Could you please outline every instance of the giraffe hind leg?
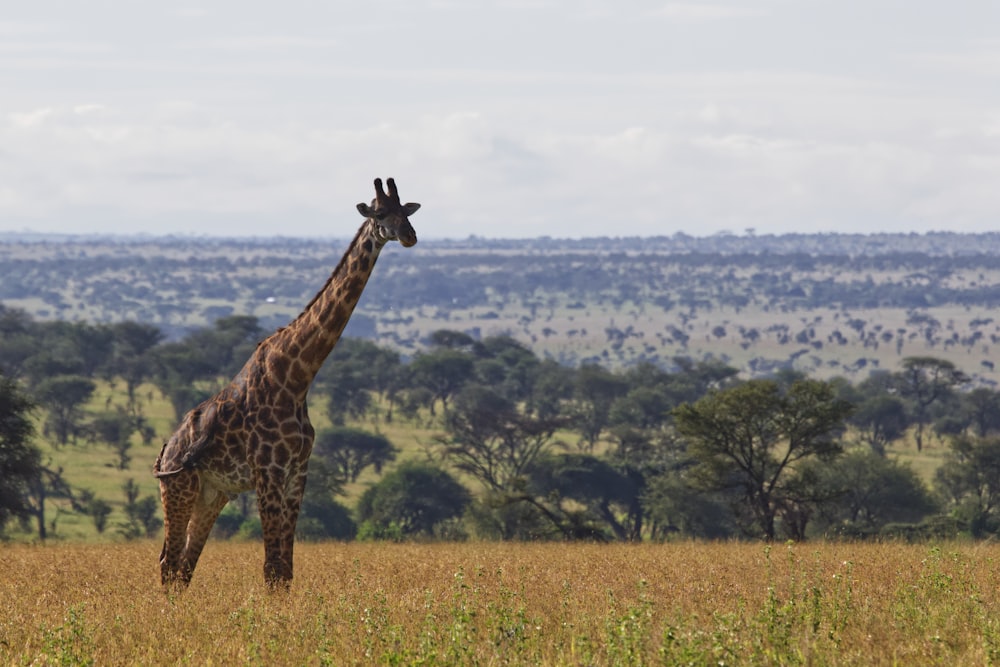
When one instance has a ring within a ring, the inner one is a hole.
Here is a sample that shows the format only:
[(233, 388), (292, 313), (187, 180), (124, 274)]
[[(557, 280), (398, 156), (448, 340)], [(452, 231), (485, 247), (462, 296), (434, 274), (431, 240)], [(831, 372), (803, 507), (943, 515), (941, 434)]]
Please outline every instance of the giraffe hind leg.
[(159, 478), (160, 492), (164, 516), (164, 541), (160, 556), (161, 583), (164, 587), (177, 585), (184, 588), (190, 580), (190, 573), (186, 573), (182, 565), (182, 557), (187, 539), (187, 529), (196, 501), (200, 494), (200, 479), (194, 470), (184, 470), (172, 475)]
[(203, 485), (190, 517), (187, 528), (187, 540), (180, 560), (187, 582), (189, 582), (199, 558), (216, 520), (221, 511), (229, 501), (229, 496), (207, 485)]

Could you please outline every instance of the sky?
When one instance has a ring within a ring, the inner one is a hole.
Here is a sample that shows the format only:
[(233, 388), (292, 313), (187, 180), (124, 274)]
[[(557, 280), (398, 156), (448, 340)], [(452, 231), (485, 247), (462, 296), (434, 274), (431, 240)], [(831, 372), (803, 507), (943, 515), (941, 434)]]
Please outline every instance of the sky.
[(350, 237), (361, 222), (354, 204), (372, 199), (374, 177), (395, 177), (403, 200), (423, 204), (412, 220), (420, 238), (508, 238), (855, 232), (987, 231), (1000, 229), (1000, 2), (993, 0), (691, 0), (682, 2), (634, 0), (387, 0), (377, 3), (308, 0), (183, 2), (36, 0), (0, 4), (0, 232), (246, 236)]

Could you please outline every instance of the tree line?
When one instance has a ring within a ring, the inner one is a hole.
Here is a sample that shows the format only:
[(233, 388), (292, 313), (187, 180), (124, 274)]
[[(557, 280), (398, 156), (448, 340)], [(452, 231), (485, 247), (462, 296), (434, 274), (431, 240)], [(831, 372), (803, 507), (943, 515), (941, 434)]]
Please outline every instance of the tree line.
[[(618, 370), (591, 363), (569, 368), (539, 356), (507, 335), (480, 338), (445, 329), (431, 333), (425, 350), (405, 359), (396, 351), (363, 339), (343, 338), (318, 376), (312, 392), (313, 407), (324, 410), (333, 427), (318, 431), (299, 528), (302, 537), (363, 539), (660, 540), (679, 537), (776, 539), (781, 538), (956, 535), (986, 536), (1000, 531), (1000, 394), (987, 387), (974, 388), (950, 362), (932, 357), (906, 357), (899, 372), (876, 371), (856, 385), (839, 378), (822, 381), (788, 370), (747, 381), (722, 362), (675, 358), (669, 367), (646, 362)], [(66, 483), (59, 468), (43, 461), (34, 440), (32, 414), (37, 410), (44, 436), (58, 449), (84, 442), (106, 444), (120, 470), (130, 468), (132, 442), (167, 436), (151, 428), (139, 387), (151, 382), (174, 408), (176, 418), (220, 388), (239, 368), (265, 333), (253, 316), (226, 316), (173, 342), (154, 326), (135, 322), (100, 324), (36, 321), (24, 312), (0, 306), (0, 528), (17, 519), (45, 536), (45, 498), (68, 498), (75, 510), (89, 514), (100, 532), (111, 510), (106, 500)], [(930, 485), (891, 456), (891, 446), (905, 437), (921, 450), (933, 439), (947, 444), (947, 452)], [(126, 518), (117, 531), (126, 538), (156, 533), (158, 502), (128, 483), (124, 489)], [(260, 534), (251, 503), (245, 496), (225, 509), (216, 527), (220, 536)], [(379, 428), (393, 422), (431, 430), (436, 435), (397, 464), (398, 449)], [(98, 380), (114, 384), (121, 399), (87, 411)], [(350, 510), (344, 505), (345, 489), (370, 470), (375, 478)]]
[[(1000, 291), (991, 276), (1000, 268), (1000, 234), (991, 234), (719, 236), (696, 238), (680, 234), (671, 237), (567, 240), (563, 239), (434, 241), (414, 253), (402, 253), (370, 280), (365, 299), (375, 307), (364, 317), (379, 317), (388, 310), (406, 314), (423, 307), (440, 315), (473, 307), (530, 309), (544, 313), (550, 297), (574, 303), (619, 305), (642, 299), (668, 310), (741, 309), (752, 303), (774, 309), (821, 309), (862, 310), (874, 308), (928, 309), (947, 304), (989, 308), (998, 302)], [(266, 309), (266, 304), (294, 310), (331, 271), (328, 244), (302, 239), (104, 239), (82, 238), (21, 242), (0, 237), (0, 300), (29, 299), (42, 303), (35, 312), (45, 318), (156, 322), (175, 339), (199, 325), (240, 310)], [(269, 328), (279, 326), (287, 313), (265, 312), (262, 321)], [(395, 286), (417, 272), (421, 277), (403, 294)]]

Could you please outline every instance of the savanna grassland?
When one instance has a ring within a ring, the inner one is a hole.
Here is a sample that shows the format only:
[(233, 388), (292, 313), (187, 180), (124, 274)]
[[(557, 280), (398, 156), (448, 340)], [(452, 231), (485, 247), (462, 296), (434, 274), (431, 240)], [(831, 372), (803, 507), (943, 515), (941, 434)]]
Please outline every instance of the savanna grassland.
[(683, 665), (798, 664), (821, 665), (987, 665), (1000, 656), (1000, 550), (994, 545), (963, 543), (924, 545), (831, 543), (792, 545), (688, 542), (656, 545), (302, 543), (296, 553), (296, 578), (289, 593), (268, 593), (261, 580), (261, 547), (254, 543), (209, 543), (191, 587), (181, 595), (165, 595), (156, 584), (157, 544), (145, 541), (126, 544), (1, 547), (0, 557), (0, 662), (7, 664), (278, 664)]
[[(260, 542), (211, 539), (188, 591), (167, 596), (158, 586), (158, 539), (125, 540), (124, 484), (134, 484), (142, 497), (158, 493), (149, 467), (176, 418), (166, 397), (152, 384), (142, 384), (136, 401), (156, 437), (146, 443), (133, 434), (130, 466), (118, 466), (112, 449), (88, 442), (58, 446), (44, 434), (37, 440), (46, 463), (59, 468), (73, 488), (86, 488), (112, 507), (104, 534), (60, 497), (47, 499), (48, 543), (28, 544), (35, 533), (12, 526), (0, 548), (0, 664), (306, 664), (721, 665), (744, 664), (872, 665), (992, 665), (1000, 654), (1000, 549), (989, 542), (776, 544), (685, 542), (632, 545), (501, 543), (299, 543), (291, 591), (271, 594), (263, 586)], [(1000, 234), (977, 237), (820, 237), (623, 240), (507, 246), (501, 242), (423, 244), (414, 252), (384, 258), (348, 333), (390, 345), (408, 357), (423, 350), (428, 333), (451, 328), (477, 337), (509, 333), (545, 356), (571, 366), (592, 360), (616, 368), (642, 360), (666, 364), (675, 356), (722, 359), (749, 377), (784, 368), (860, 381), (874, 368), (892, 370), (907, 355), (931, 355), (952, 361), (982, 385), (995, 386), (1000, 324), (991, 314), (1000, 299)], [(229, 314), (254, 314), (268, 331), (294, 317), (324, 280), (341, 248), (291, 240), (237, 242), (176, 239), (165, 241), (12, 242), (0, 247), (0, 301), (44, 320), (156, 323), (172, 339)], [(421, 457), (442, 428), (425, 417), (376, 426), (400, 449), (400, 459)], [(888, 449), (929, 481), (947, 447), (930, 439), (920, 452), (905, 438)], [(86, 407), (88, 414), (110, 409), (120, 388), (101, 380)], [(350, 505), (375, 477), (370, 472), (344, 489)], [(317, 427), (327, 426), (319, 406), (313, 412)]]

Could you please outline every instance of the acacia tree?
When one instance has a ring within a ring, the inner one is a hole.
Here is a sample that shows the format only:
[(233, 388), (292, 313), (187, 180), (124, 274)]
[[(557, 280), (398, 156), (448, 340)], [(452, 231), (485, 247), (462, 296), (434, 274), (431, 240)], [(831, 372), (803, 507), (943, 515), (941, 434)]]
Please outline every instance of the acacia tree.
[(150, 360), (150, 353), (163, 337), (163, 333), (154, 325), (128, 321), (124, 321), (113, 325), (114, 349), (109, 368), (125, 380), (129, 407), (135, 406), (135, 393), (138, 386), (153, 374), (153, 365)]
[[(36, 476), (29, 480), (27, 497), (28, 505), (28, 513), (35, 521), (39, 539), (44, 541), (49, 536), (46, 521), (46, 504), (49, 499), (56, 498), (61, 498), (69, 501), (72, 510), (85, 513), (87, 508), (80, 503), (72, 488), (63, 476), (63, 467), (52, 468), (47, 465), (39, 466)], [(57, 506), (56, 511), (57, 518), (61, 509)], [(55, 527), (55, 519), (51, 523), (54, 533)]]
[(967, 382), (968, 378), (949, 361), (932, 357), (907, 357), (903, 362), (903, 370), (896, 374), (899, 393), (913, 402), (916, 428), (915, 439), (918, 451), (922, 451), (924, 431), (930, 420), (929, 408), (935, 403), (947, 397), (955, 387)]
[(542, 457), (531, 469), (528, 489), (535, 497), (532, 501), (565, 537), (606, 540), (608, 529), (615, 538), (622, 541), (638, 541), (642, 534), (641, 477), (618, 468), (606, 461), (581, 452)]
[(471, 354), (449, 348), (439, 348), (415, 356), (409, 365), (412, 386), (430, 390), (433, 400), (430, 406), (432, 415), (435, 415), (434, 402), (440, 401), (446, 414), (451, 398), (472, 380), (475, 369), (475, 359)]
[(384, 465), (395, 460), (397, 450), (385, 436), (350, 427), (336, 427), (322, 430), (316, 436), (314, 456), (326, 460), (344, 480), (353, 483), (367, 467), (373, 467), (376, 473), (381, 474)]
[(446, 417), (445, 425), (449, 435), (437, 439), (443, 454), (456, 468), (480, 481), (488, 490), (502, 492), (513, 488), (524, 479), (531, 465), (553, 446), (553, 434), (564, 422), (559, 418), (538, 418), (523, 414), (515, 404), (486, 387), (471, 385), (456, 396), (453, 408)]
[(583, 364), (577, 372), (573, 389), (573, 421), (581, 436), (580, 447), (586, 451), (591, 452), (604, 429), (609, 425), (611, 407), (615, 400), (628, 392), (628, 386), (625, 379), (596, 364)]
[(391, 421), (394, 398), (402, 379), (399, 354), (381, 347), (370, 341), (354, 338), (343, 338), (320, 371), (316, 381), (320, 395), (326, 397), (328, 414), (335, 425), (343, 425), (348, 417), (361, 418), (373, 406), (372, 395), (381, 393), (390, 402), (385, 418), (387, 422)]
[(72, 434), (74, 437), (82, 417), (82, 406), (91, 398), (97, 386), (90, 378), (77, 375), (59, 375), (41, 381), (36, 388), (35, 393), (40, 401), (48, 410), (49, 415), (45, 425), (54, 430), (58, 443), (65, 446)]
[(831, 384), (814, 380), (796, 380), (785, 388), (774, 380), (753, 380), (728, 389), (712, 392), (695, 402), (681, 405), (673, 411), (678, 432), (689, 441), (689, 452), (698, 463), (693, 472), (700, 486), (708, 490), (733, 491), (739, 495), (754, 527), (766, 540), (774, 540), (776, 533), (776, 516), (782, 508), (802, 498), (802, 487), (791, 488), (789, 482), (795, 463), (812, 458), (833, 458), (841, 452), (839, 436), (852, 409), (851, 403), (838, 398)]
[(856, 411), (851, 418), (851, 425), (857, 429), (860, 440), (870, 446), (873, 452), (884, 457), (888, 445), (899, 438), (905, 433), (908, 423), (905, 407), (902, 401), (894, 396), (886, 394), (872, 397), (857, 405)]
[[(540, 417), (527, 414), (514, 403), (491, 389), (471, 384), (455, 397), (454, 404), (444, 419), (448, 435), (436, 438), (440, 452), (455, 468), (479, 481), (486, 491), (479, 504), (484, 513), (480, 515), (480, 524), (489, 524), (491, 532), (505, 539), (533, 533), (529, 526), (539, 522), (539, 514), (546, 515), (546, 509), (528, 489), (529, 474), (534, 464), (558, 445), (554, 439), (555, 431), (566, 422), (562, 417)], [(559, 525), (559, 518), (548, 515), (540, 521), (550, 527)]]

